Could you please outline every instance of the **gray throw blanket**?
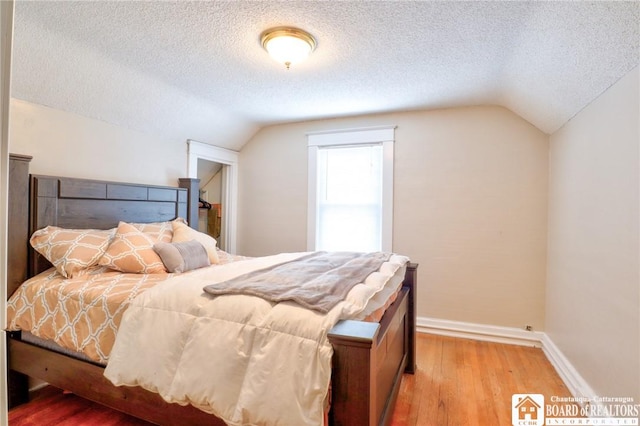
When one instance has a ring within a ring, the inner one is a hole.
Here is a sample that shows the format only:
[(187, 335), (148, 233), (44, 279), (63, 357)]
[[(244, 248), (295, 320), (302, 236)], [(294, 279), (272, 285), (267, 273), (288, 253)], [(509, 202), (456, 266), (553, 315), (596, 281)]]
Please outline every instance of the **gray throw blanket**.
[(307, 308), (326, 313), (342, 300), (355, 285), (364, 281), (369, 274), (379, 270), (380, 266), (390, 258), (391, 254), (380, 252), (368, 253), (346, 252), (315, 252), (299, 259), (249, 273), (224, 282), (205, 286), (204, 291), (213, 295), (240, 294), (257, 296), (273, 302), (294, 301)]

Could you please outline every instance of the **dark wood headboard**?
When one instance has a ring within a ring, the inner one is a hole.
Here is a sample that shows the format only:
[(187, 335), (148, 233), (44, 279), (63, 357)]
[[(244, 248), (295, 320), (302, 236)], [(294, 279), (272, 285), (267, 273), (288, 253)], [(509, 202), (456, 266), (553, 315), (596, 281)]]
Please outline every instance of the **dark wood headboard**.
[[(31, 248), (28, 242), (29, 236), (37, 230), (50, 225), (66, 228), (85, 229), (109, 229), (117, 226), (119, 221), (145, 223), (167, 221), (180, 217), (191, 219), (193, 215), (194, 196), (196, 209), (198, 192), (193, 190), (195, 179), (180, 179), (180, 187), (159, 186), (39, 175), (30, 175), (28, 180), (24, 174), (28, 172), (28, 168), (10, 168), (10, 194), (29, 194), (28, 198), (24, 197), (10, 201), (14, 204), (9, 213), (9, 227), (16, 225), (16, 229), (26, 225), (27, 229), (19, 234), (22, 236), (9, 243), (9, 264), (15, 260), (28, 266), (26, 271), (16, 270), (9, 281), (7, 296), (11, 295), (23, 280), (51, 267), (50, 263)], [(197, 228), (197, 221), (189, 220), (190, 226)], [(17, 257), (24, 257), (26, 244), (27, 263)], [(28, 206), (21, 206), (25, 199), (28, 200)], [(18, 160), (19, 156), (13, 156), (10, 161)], [(28, 210), (28, 218), (24, 216)]]

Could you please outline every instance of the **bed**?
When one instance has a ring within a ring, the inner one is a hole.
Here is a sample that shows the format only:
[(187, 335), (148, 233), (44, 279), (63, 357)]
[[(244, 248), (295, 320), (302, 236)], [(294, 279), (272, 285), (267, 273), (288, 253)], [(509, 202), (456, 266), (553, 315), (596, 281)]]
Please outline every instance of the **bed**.
[[(67, 228), (110, 229), (120, 222), (156, 222), (173, 220), (177, 217), (197, 218), (197, 180), (181, 178), (179, 187), (167, 187), (44, 176), (29, 176), (28, 171), (29, 157), (13, 155), (10, 159), (9, 266), (7, 295), (11, 295), (25, 280), (50, 267), (47, 261), (29, 247), (28, 240), (33, 231), (51, 225)], [(389, 424), (402, 374), (415, 372), (415, 297), (417, 264), (408, 264), (400, 292), (379, 322), (341, 321), (329, 331), (328, 337), (333, 349), (329, 423), (335, 425), (368, 425)], [(10, 407), (28, 400), (28, 377), (39, 379), (92, 400), (157, 424), (225, 424), (221, 420), (192, 406), (167, 403), (158, 395), (138, 387), (115, 386), (104, 377), (104, 366), (94, 362), (78, 359), (24, 340), (20, 332), (8, 332), (7, 339)]]

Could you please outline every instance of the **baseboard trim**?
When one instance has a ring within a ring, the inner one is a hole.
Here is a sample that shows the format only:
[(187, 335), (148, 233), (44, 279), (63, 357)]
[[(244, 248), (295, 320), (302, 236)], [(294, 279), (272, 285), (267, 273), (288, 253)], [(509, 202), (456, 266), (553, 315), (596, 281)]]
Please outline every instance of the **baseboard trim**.
[(522, 330), (514, 328), (479, 324), (422, 317), (418, 317), (416, 323), (416, 332), (493, 342), (536, 347), (540, 347), (545, 355), (569, 390), (573, 397), (577, 399), (592, 401), (598, 396), (546, 333)]
[(532, 331), (528, 331), (515, 328), (480, 324), (447, 320), (422, 317), (418, 317), (416, 323), (416, 332), (435, 334), (446, 336), (463, 338), (500, 343), (537, 347), (541, 347), (543, 333)]
[(578, 372), (546, 333), (543, 333), (542, 340), (542, 349), (546, 356), (557, 372), (573, 396), (578, 399), (587, 399), (594, 400), (597, 395), (582, 376)]

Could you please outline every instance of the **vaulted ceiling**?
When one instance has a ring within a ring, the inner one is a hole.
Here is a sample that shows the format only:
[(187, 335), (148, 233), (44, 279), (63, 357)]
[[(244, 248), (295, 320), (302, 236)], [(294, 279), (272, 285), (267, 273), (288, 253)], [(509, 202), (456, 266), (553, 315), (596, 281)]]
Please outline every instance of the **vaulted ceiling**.
[[(282, 1), (56, 2), (18, 1), (15, 8), (12, 97), (182, 141), (189, 138), (237, 150), (262, 126), (285, 122), (363, 114), (472, 105), (502, 105), (546, 132), (553, 132), (639, 63), (640, 2), (558, 2)], [(319, 45), (309, 59), (288, 70), (268, 57), (258, 38), (266, 28), (289, 24), (313, 33)]]

